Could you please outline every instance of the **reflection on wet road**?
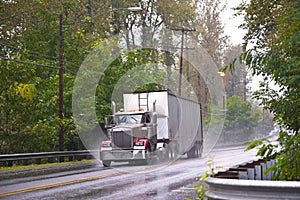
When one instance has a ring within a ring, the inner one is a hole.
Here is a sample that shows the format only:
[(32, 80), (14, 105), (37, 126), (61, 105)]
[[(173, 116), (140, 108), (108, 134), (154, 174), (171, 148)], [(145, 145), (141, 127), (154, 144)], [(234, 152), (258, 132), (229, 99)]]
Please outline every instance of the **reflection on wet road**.
[(171, 163), (157, 164), (145, 166), (134, 166), (122, 163), (115, 165), (111, 168), (103, 168), (100, 164), (92, 168), (81, 170), (57, 173), (48, 175), (14, 179), (0, 181), (0, 198), (3, 199), (93, 199), (128, 199), (132, 200), (139, 199), (184, 199), (188, 197), (196, 197), (196, 193), (193, 188), (194, 184), (203, 173), (208, 170), (207, 160), (213, 159), (215, 166), (221, 166), (224, 170), (232, 166), (255, 159), (255, 151), (244, 152), (244, 147), (233, 147), (231, 148), (221, 148), (213, 150), (208, 156), (200, 159), (187, 159), (183, 157), (175, 162)]

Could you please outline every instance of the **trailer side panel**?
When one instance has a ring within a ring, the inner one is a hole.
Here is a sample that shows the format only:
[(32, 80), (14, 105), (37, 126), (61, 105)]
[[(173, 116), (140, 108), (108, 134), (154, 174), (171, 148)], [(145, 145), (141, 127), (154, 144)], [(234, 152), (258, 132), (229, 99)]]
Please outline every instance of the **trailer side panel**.
[(197, 102), (174, 96), (175, 95), (169, 95), (169, 124), (170, 130), (169, 130), (171, 138), (175, 141), (178, 145), (179, 154), (183, 154), (187, 152), (196, 142), (202, 142), (202, 126), (200, 106)]

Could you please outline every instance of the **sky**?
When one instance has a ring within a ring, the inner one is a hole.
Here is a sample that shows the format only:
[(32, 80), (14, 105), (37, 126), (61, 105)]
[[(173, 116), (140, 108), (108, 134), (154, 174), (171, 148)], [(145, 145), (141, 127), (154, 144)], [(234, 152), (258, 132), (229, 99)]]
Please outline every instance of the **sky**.
[(243, 1), (241, 0), (227, 0), (227, 7), (225, 11), (222, 15), (221, 19), (223, 20), (224, 26), (224, 31), (226, 35), (230, 36), (230, 40), (232, 44), (236, 45), (237, 44), (241, 44), (243, 40), (242, 40), (245, 33), (245, 30), (238, 28), (239, 25), (243, 23), (243, 17), (241, 16), (233, 16), (236, 11), (235, 12), (232, 8), (236, 7)]
[[(235, 12), (232, 8), (236, 7), (243, 1), (241, 0), (227, 0), (227, 7), (221, 18), (224, 24), (224, 31), (226, 36), (227, 34), (230, 38), (229, 37), (230, 42), (234, 45), (242, 44), (244, 35), (245, 35), (246, 31), (241, 29), (242, 28), (238, 28), (239, 25), (243, 23), (243, 17), (241, 16), (234, 16)], [(249, 84), (251, 91), (254, 91), (259, 89), (259, 83), (262, 79), (262, 77), (254, 76)]]

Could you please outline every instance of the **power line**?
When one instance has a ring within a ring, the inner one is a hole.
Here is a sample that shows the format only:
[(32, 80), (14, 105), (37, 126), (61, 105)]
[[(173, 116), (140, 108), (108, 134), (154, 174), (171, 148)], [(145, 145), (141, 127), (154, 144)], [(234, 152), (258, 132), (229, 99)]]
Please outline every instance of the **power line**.
[[(24, 54), (28, 53), (31, 57), (32, 56), (36, 58), (46, 58), (47, 61), (52, 62), (57, 62), (58, 60), (58, 58), (54, 57), (52, 57), (32, 51), (26, 49), (26, 52), (24, 52), (24, 48), (10, 45), (9, 44), (1, 43), (0, 41), (0, 46), (5, 46), (20, 51), (20, 53), (26, 53)], [(74, 67), (78, 67), (78, 64), (77, 66), (76, 62), (80, 63), (82, 61), (77, 60), (71, 61), (66, 59), (70, 58), (71, 57), (65, 56), (64, 63), (68, 63), (69, 65)]]
[(196, 31), (195, 29), (188, 29), (183, 28), (179, 29), (173, 29), (171, 30), (177, 31), (181, 31), (182, 34), (181, 39), (181, 50), (180, 61), (179, 76), (179, 81), (178, 94), (180, 97), (181, 93), (181, 87), (182, 81), (183, 65), (183, 57), (184, 41), (184, 34), (185, 32)]
[[(2, 60), (15, 62), (18, 63), (34, 66), (41, 67), (45, 67), (54, 69), (58, 69), (61, 68), (57, 66), (53, 66), (49, 65), (41, 64), (30, 62), (23, 61), (15, 59), (4, 57), (0, 55), (0, 61)], [(77, 75), (77, 73), (71, 70), (64, 67), (63, 70), (74, 76), (79, 77), (85, 80), (88, 80), (86, 79), (88, 78), (84, 77)], [(100, 83), (98, 83), (98, 84), (107, 89), (111, 89), (114, 87), (112, 86), (108, 86), (104, 84)]]
[[(52, 57), (46, 55), (40, 54), (27, 50), (25, 51), (29, 51), (24, 53), (27, 53), (32, 56), (38, 58), (46, 58), (47, 61), (52, 62), (57, 62), (58, 58)], [(19, 51), (22, 51), (22, 52), (19, 53), (23, 53), (23, 51), (21, 50), (25, 50), (21, 47), (18, 47), (6, 44), (0, 42), (0, 46), (4, 46), (15, 49)], [(77, 60), (74, 61), (76, 62), (74, 62), (64, 59), (64, 63), (68, 63), (69, 66), (78, 68), (78, 64), (74, 63), (77, 62), (81, 62)], [(73, 74), (76, 74), (74, 71)], [(66, 58), (68, 58), (67, 56)]]
[(29, 65), (40, 67), (44, 67), (58, 69), (60, 68), (58, 66), (54, 66), (43, 64), (41, 64), (30, 62), (19, 60), (6, 57), (2, 57), (0, 54), (0, 59), (8, 61), (16, 62), (19, 63)]
[[(41, 64), (30, 62), (14, 59), (6, 57), (4, 57), (0, 55), (0, 59), (7, 60), (5, 61), (10, 61), (19, 63), (29, 65), (40, 67), (45, 67), (55, 69), (59, 69), (59, 67), (58, 66), (54, 66), (43, 64)], [(64, 71), (65, 71), (73, 75), (76, 75), (76, 72), (73, 71), (64, 67)]]
[(0, 42), (0, 46), (5, 46), (10, 48), (15, 49), (19, 51), (22, 51), (22, 53), (27, 53), (32, 56), (36, 57), (40, 57), (45, 58), (48, 60), (53, 62), (58, 60), (58, 58), (53, 57), (37, 53), (38, 52), (34, 52), (26, 49), (27, 52), (24, 52), (24, 48), (22, 47), (18, 47), (3, 43)]
[[(41, 64), (30, 62), (14, 59), (6, 57), (4, 57), (0, 55), (0, 60), (2, 59), (8, 61), (10, 61), (23, 64), (35, 66), (40, 67), (45, 67), (54, 69), (58, 69), (61, 67), (49, 65), (43, 64)], [(69, 74), (76, 75), (76, 72), (73, 71), (64, 67), (64, 71), (68, 72)]]

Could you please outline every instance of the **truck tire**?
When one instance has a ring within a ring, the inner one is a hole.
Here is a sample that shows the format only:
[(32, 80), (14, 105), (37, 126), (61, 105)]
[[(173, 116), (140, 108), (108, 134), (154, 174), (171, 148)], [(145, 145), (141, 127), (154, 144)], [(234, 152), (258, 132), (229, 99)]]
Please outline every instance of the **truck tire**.
[(111, 163), (111, 161), (105, 160), (107, 161), (102, 161), (104, 167), (110, 167)]
[(177, 148), (177, 144), (176, 142), (172, 142), (168, 144), (167, 147), (167, 160), (172, 160), (176, 158), (177, 158), (178, 152)]
[(197, 157), (202, 157), (203, 146), (202, 146), (201, 142), (198, 142), (197, 145)]
[(196, 156), (195, 150), (196, 152), (195, 144), (187, 153), (187, 157), (190, 158), (195, 158)]
[(195, 157), (198, 158), (196, 157), (201, 157), (201, 146), (199, 142), (196, 142), (194, 146), (195, 146)]
[(151, 148), (149, 145), (145, 153), (145, 158), (146, 156), (144, 163), (146, 165), (150, 165), (151, 163), (151, 158), (152, 160), (151, 155), (152, 157), (151, 152)]

